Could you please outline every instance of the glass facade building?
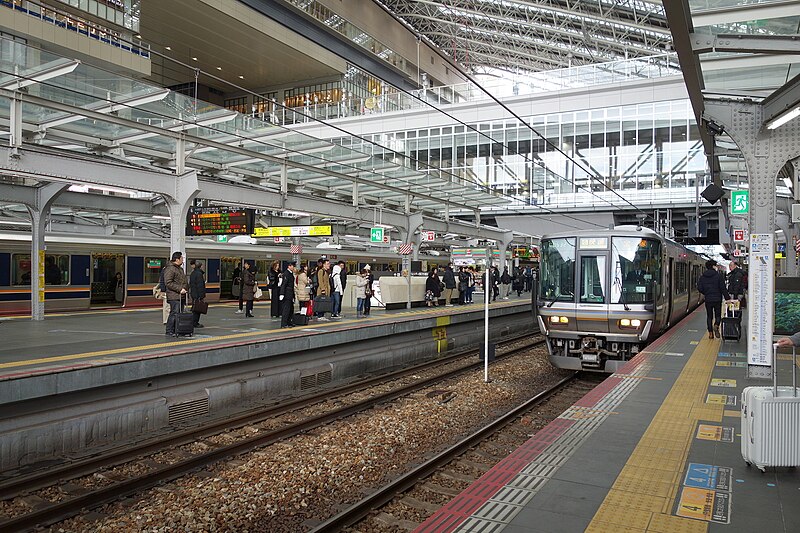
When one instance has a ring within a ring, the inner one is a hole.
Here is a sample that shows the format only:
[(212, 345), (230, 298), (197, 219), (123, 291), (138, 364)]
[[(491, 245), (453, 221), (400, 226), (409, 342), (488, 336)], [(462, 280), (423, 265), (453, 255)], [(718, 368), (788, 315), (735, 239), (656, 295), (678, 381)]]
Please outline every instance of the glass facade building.
[(500, 120), (470, 124), (477, 132), (460, 124), (449, 126), (366, 135), (364, 139), (342, 138), (333, 141), (389, 160), (405, 157), (413, 159), (418, 170), (435, 167), (468, 185), (481, 188), (487, 187), (513, 199), (511, 206), (538, 205), (560, 206), (603, 205), (602, 197), (619, 206), (618, 190), (630, 201), (695, 201), (695, 187), (702, 189), (709, 183), (703, 148), (690, 103), (686, 98), (676, 100), (524, 117), (530, 128), (514, 120)]

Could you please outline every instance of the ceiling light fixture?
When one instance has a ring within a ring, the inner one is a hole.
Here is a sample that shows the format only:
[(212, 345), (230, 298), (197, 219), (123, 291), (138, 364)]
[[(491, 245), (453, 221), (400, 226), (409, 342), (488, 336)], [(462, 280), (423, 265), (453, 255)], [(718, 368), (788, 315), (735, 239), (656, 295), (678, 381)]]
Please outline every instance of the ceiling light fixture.
[(198, 61), (198, 58), (196, 57), (192, 57), (192, 60), (197, 61)]
[(171, 51), (172, 50), (170, 46), (166, 46), (165, 49), (169, 51)]
[(238, 79), (244, 79), (244, 76), (242, 75), (237, 76), (240, 78)]
[(217, 70), (221, 71), (222, 69), (223, 68), (219, 66), (215, 68), (217, 68)]
[(774, 130), (787, 123), (800, 115), (800, 105), (794, 108), (786, 111), (782, 113), (767, 123), (767, 129)]

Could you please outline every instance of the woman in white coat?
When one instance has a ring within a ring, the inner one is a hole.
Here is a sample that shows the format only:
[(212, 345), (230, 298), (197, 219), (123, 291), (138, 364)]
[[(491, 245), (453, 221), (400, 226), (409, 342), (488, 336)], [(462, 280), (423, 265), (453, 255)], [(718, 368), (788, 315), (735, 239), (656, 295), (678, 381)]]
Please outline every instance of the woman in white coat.
[(362, 269), (356, 279), (355, 289), (357, 301), (357, 318), (365, 318), (364, 311), (364, 305), (366, 298), (366, 289), (368, 282), (368, 273), (366, 269)]

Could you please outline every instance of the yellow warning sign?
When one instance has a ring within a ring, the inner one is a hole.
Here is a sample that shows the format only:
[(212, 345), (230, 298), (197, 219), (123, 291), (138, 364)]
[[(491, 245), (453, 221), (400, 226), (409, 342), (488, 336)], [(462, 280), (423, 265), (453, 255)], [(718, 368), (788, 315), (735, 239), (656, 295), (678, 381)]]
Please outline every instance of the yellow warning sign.
[(704, 424), (699, 424), (696, 439), (723, 442), (733, 442), (733, 428)]
[(727, 401), (727, 395), (723, 394), (708, 394), (707, 397), (706, 403), (726, 405)]
[(732, 364), (728, 361), (717, 361), (716, 364), (716, 366), (721, 367), (730, 367), (731, 365)]
[(711, 379), (711, 386), (730, 388), (735, 388), (737, 385), (737, 381), (734, 379)]
[(699, 341), (690, 341), (690, 344), (693, 345), (698, 345), (699, 343)]
[(694, 519), (724, 523), (729, 523), (729, 516), (730, 496), (728, 493), (702, 489), (691, 487), (684, 487), (681, 496), (676, 515)]

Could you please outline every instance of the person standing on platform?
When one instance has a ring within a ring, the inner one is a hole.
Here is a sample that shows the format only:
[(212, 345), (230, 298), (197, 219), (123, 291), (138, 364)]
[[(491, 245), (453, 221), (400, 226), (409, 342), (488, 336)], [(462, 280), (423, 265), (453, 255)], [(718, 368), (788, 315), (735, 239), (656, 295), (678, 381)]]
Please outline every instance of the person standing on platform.
[(274, 261), (271, 265), (267, 280), (270, 292), (271, 310), (270, 315), (273, 320), (280, 318), (281, 306), (279, 299), (279, 292), (281, 280), (280, 261)]
[(459, 296), (458, 301), (459, 305), (465, 305), (467, 302), (467, 296), (469, 285), (469, 276), (467, 271), (465, 267), (461, 266), (459, 270), (458, 280), (458, 284)]
[(241, 265), (242, 264), (238, 262), (232, 274), (232, 282), (231, 293), (234, 298), (238, 299), (239, 307), (235, 314), (240, 314), (244, 312), (243, 288), (244, 286)]
[(204, 327), (200, 322), (200, 317), (201, 313), (195, 310), (195, 304), (198, 302), (204, 302), (206, 292), (205, 273), (202, 268), (204, 264), (200, 261), (195, 261), (194, 269), (190, 275), (189, 280), (190, 292), (193, 303), (194, 328), (202, 328)]
[(729, 272), (727, 275), (727, 289), (732, 299), (736, 299), (743, 303), (745, 299), (745, 295), (747, 291), (747, 273), (740, 267), (736, 261), (731, 261), (729, 265)]
[[(330, 269), (330, 261), (324, 258), (321, 265), (318, 268), (315, 276), (316, 280), (316, 297), (323, 296), (331, 297), (331, 279), (328, 273)], [(314, 311), (319, 320), (329, 320), (324, 316), (325, 312)]]
[(455, 275), (453, 271), (452, 264), (448, 264), (443, 275), (443, 280), (445, 287), (444, 291), (445, 301), (445, 306), (448, 307), (453, 305), (451, 302), (454, 289), (456, 289), (456, 282)]
[(182, 267), (183, 263), (182, 253), (177, 251), (172, 254), (172, 261), (164, 270), (164, 281), (166, 289), (166, 299), (170, 307), (170, 311), (166, 326), (165, 334), (168, 336), (175, 336), (176, 332), (177, 316), (180, 311), (181, 305), (181, 300), (187, 293), (187, 279)]
[(251, 269), (251, 265), (248, 261), (244, 261), (244, 268), (242, 272), (243, 288), (242, 293), (245, 306), (245, 315), (250, 318), (254, 317), (253, 312), (253, 304), (255, 297), (255, 293), (257, 286), (255, 274)]
[(512, 280), (507, 267), (504, 267), (503, 273), (500, 277), (501, 289), (501, 298), (508, 301), (511, 290), (511, 284)]
[(532, 288), (533, 276), (533, 269), (528, 265), (525, 269), (524, 279), (525, 277), (525, 292), (531, 292)]
[(278, 292), (278, 299), (281, 305), (280, 311), (281, 321), (281, 328), (294, 327), (293, 316), (295, 293), (295, 282), (296, 262), (291, 260), (281, 275), (280, 286)]
[(438, 300), (441, 294), (440, 283), (436, 269), (432, 268), (429, 273), (425, 286), (426, 290), (424, 299), (427, 307), (438, 306)]
[(306, 309), (311, 298), (310, 291), (310, 282), (306, 265), (301, 265), (297, 271), (296, 282), (296, 294), (301, 313), (306, 314)]
[(469, 266), (467, 270), (468, 278), (468, 285), (466, 299), (466, 303), (473, 304), (473, 294), (475, 290), (477, 278), (476, 277), (476, 271), (473, 266)]
[(708, 339), (712, 339), (716, 336), (718, 339), (721, 335), (720, 330), (722, 307), (723, 300), (729, 300), (730, 296), (725, 285), (724, 275), (716, 269), (717, 262), (709, 259), (706, 263), (706, 270), (700, 277), (697, 283), (697, 288), (700, 293), (704, 295), (707, 318)]
[(364, 267), (366, 274), (365, 278), (367, 282), (365, 289), (365, 295), (363, 315), (364, 318), (368, 317), (370, 313), (371, 307), (371, 299), (373, 295), (373, 285), (375, 278), (371, 272), (371, 268), (369, 264), (366, 264)]
[(331, 291), (333, 299), (333, 311), (330, 318), (341, 318), (341, 307), (343, 292), (343, 288), (341, 280), (341, 276), (342, 270), (341, 266), (338, 264), (333, 267), (331, 278), (332, 285)]
[(364, 303), (367, 297), (366, 292), (366, 288), (369, 282), (368, 279), (369, 274), (368, 270), (364, 267), (356, 277), (355, 284), (355, 290), (357, 301), (357, 318), (365, 318), (364, 311)]

